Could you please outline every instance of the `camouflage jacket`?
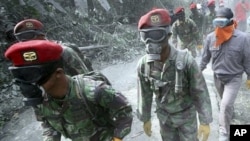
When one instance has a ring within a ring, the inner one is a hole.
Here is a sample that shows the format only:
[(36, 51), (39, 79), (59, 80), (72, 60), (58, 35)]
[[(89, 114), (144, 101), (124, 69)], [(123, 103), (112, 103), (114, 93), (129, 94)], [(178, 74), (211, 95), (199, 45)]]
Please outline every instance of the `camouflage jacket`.
[[(167, 115), (183, 112), (184, 110), (195, 106), (196, 110), (199, 115), (199, 122), (206, 124), (212, 122), (212, 117), (211, 104), (209, 95), (205, 80), (196, 62), (190, 54), (184, 67), (181, 75), (183, 75), (182, 84), (182, 92), (175, 92), (176, 68), (175, 64), (176, 58), (179, 51), (173, 47), (171, 47), (171, 52), (169, 58), (165, 62), (160, 64), (156, 62), (147, 63), (146, 60), (147, 60), (146, 56), (143, 56), (138, 63), (138, 105), (137, 110), (139, 119), (144, 122), (150, 120), (151, 116), (151, 108), (152, 104), (153, 94), (155, 94), (156, 108), (157, 113), (160, 120), (166, 120)], [(150, 70), (149, 76), (146, 75), (145, 68), (150, 65)]]
[(193, 14), (193, 12), (190, 16), (190, 20), (191, 18), (195, 23), (196, 24), (198, 29), (199, 29), (199, 33), (200, 33), (202, 37), (203, 35), (205, 30), (204, 26), (205, 28), (205, 16), (202, 14), (198, 12), (197, 14)]
[[(68, 138), (72, 139), (72, 141), (87, 141), (99, 131), (103, 131), (99, 135), (98, 140), (103, 141), (110, 141), (112, 137), (117, 137), (121, 139), (129, 133), (131, 129), (132, 119), (132, 110), (131, 106), (123, 95), (117, 92), (110, 86), (105, 84), (101, 81), (95, 81), (89, 78), (82, 77), (84, 76), (79, 76), (84, 85), (79, 87), (77, 82), (76, 77), (68, 77), (70, 81), (69, 91), (65, 98), (61, 100), (50, 98), (41, 105), (37, 106), (35, 109), (36, 116), (38, 121), (43, 121), (43, 127), (45, 139), (43, 140), (50, 141), (58, 141), (59, 136), (56, 140), (53, 135), (61, 134)], [(95, 117), (90, 114), (90, 110), (94, 113)], [(86, 99), (81, 98), (84, 93)], [(82, 95), (80, 92), (80, 87), (82, 90)], [(88, 106), (85, 105), (87, 100)], [(89, 107), (90, 109), (85, 108)]]
[(172, 27), (173, 37), (172, 35), (173, 44), (176, 44), (177, 42), (177, 37), (179, 37), (179, 38), (184, 45), (185, 46), (191, 43), (192, 42), (196, 42), (196, 44), (202, 45), (202, 38), (199, 33), (198, 30), (198, 29), (195, 23), (192, 19), (187, 18), (186, 17), (185, 22), (180, 22), (180, 20), (175, 21)]
[(213, 21), (216, 17), (215, 13), (209, 13), (209, 14), (205, 16), (205, 29), (206, 29), (205, 33), (206, 35), (212, 32), (213, 30), (214, 32)]

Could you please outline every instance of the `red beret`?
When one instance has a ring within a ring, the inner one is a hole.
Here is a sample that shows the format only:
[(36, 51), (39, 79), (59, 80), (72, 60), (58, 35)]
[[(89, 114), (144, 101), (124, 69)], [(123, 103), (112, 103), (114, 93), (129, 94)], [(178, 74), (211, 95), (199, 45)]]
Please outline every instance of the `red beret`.
[(178, 7), (176, 8), (174, 13), (177, 14), (183, 12), (184, 12), (184, 8), (182, 7)]
[(42, 31), (44, 26), (43, 25), (41, 22), (35, 19), (26, 19), (22, 21), (21, 21), (15, 25), (14, 30), (14, 34), (24, 31), (29, 30), (40, 30)]
[(215, 6), (215, 0), (210, 0), (207, 5), (208, 7), (213, 6)]
[(19, 42), (9, 47), (5, 53), (5, 57), (10, 60), (11, 60), (14, 66), (37, 65), (41, 65), (39, 64), (47, 63), (59, 60), (61, 57), (62, 52), (63, 50), (61, 46), (53, 42), (45, 40), (31, 40), (29, 41), (23, 42)]
[(190, 6), (190, 10), (193, 9), (197, 8), (196, 4), (194, 3), (193, 2)]
[(165, 9), (154, 9), (150, 11), (141, 17), (138, 24), (138, 29), (146, 28), (151, 27), (158, 26), (156, 27), (170, 25), (171, 21), (171, 19), (169, 15), (169, 12)]

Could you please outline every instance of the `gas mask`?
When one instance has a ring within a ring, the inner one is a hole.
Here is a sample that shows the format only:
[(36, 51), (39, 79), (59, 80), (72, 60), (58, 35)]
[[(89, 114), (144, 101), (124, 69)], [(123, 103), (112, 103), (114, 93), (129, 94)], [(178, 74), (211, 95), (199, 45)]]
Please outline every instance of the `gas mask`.
[(15, 81), (15, 84), (19, 86), (22, 94), (24, 96), (23, 101), (25, 106), (35, 106), (43, 103), (44, 99), (45, 92), (43, 88), (40, 86), (33, 83), (34, 84), (30, 83), (27, 83), (19, 81)]
[(161, 59), (162, 45), (164, 41), (165, 41), (167, 37), (168, 39), (168, 35), (171, 34), (169, 26), (165, 27), (155, 27), (147, 29), (144, 29), (140, 30), (140, 35), (141, 39), (146, 45), (146, 50), (145, 48), (148, 58), (148, 62), (153, 61), (159, 61)]
[(44, 90), (41, 86), (45, 83), (47, 82), (51, 75), (55, 70), (61, 62), (55, 62), (51, 63), (42, 65), (37, 65), (29, 66), (17, 67), (13, 66), (9, 67), (9, 69), (15, 80), (15, 84), (19, 86), (22, 94), (24, 97), (23, 101), (26, 106), (35, 106), (41, 104), (42, 104), (46, 95), (44, 94), (46, 94)]

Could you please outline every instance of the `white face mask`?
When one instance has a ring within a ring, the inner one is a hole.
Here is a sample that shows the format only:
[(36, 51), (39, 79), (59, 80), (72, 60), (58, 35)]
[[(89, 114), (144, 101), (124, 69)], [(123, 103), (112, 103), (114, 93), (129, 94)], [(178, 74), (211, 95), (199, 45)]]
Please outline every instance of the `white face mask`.
[(218, 27), (222, 28), (226, 26), (230, 21), (229, 19), (225, 18), (215, 18), (213, 21), (213, 25), (214, 27)]
[(148, 58), (147, 57), (147, 62), (155, 61), (159, 61), (161, 57), (162, 47), (161, 43), (147, 43), (146, 46), (146, 50)]

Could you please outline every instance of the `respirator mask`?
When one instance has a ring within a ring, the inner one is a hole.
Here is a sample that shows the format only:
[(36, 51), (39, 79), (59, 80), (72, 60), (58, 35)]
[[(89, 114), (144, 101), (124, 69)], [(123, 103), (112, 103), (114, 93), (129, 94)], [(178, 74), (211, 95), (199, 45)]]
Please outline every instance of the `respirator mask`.
[(141, 41), (145, 43), (146, 45), (146, 52), (148, 56), (148, 61), (159, 61), (161, 57), (162, 48), (162, 44), (163, 44), (165, 40), (171, 32), (170, 31), (170, 27), (168, 26), (166, 27), (157, 27), (153, 28), (145, 29), (140, 30), (140, 33)]
[(20, 87), (21, 92), (24, 97), (23, 101), (25, 106), (35, 106), (41, 104), (44, 100), (45, 91), (41, 85), (45, 83), (49, 79), (51, 75), (54, 71), (56, 69), (54, 69), (56, 65), (53, 62), (52, 64), (42, 65), (37, 65), (21, 67), (15, 67), (13, 66), (9, 67), (9, 69), (14, 78), (14, 81), (16, 85)]
[(27, 83), (16, 80), (15, 83), (20, 89), (23, 96), (24, 96), (23, 101), (24, 105), (27, 106), (35, 106), (43, 103), (45, 92), (42, 86), (37, 85), (33, 83)]

